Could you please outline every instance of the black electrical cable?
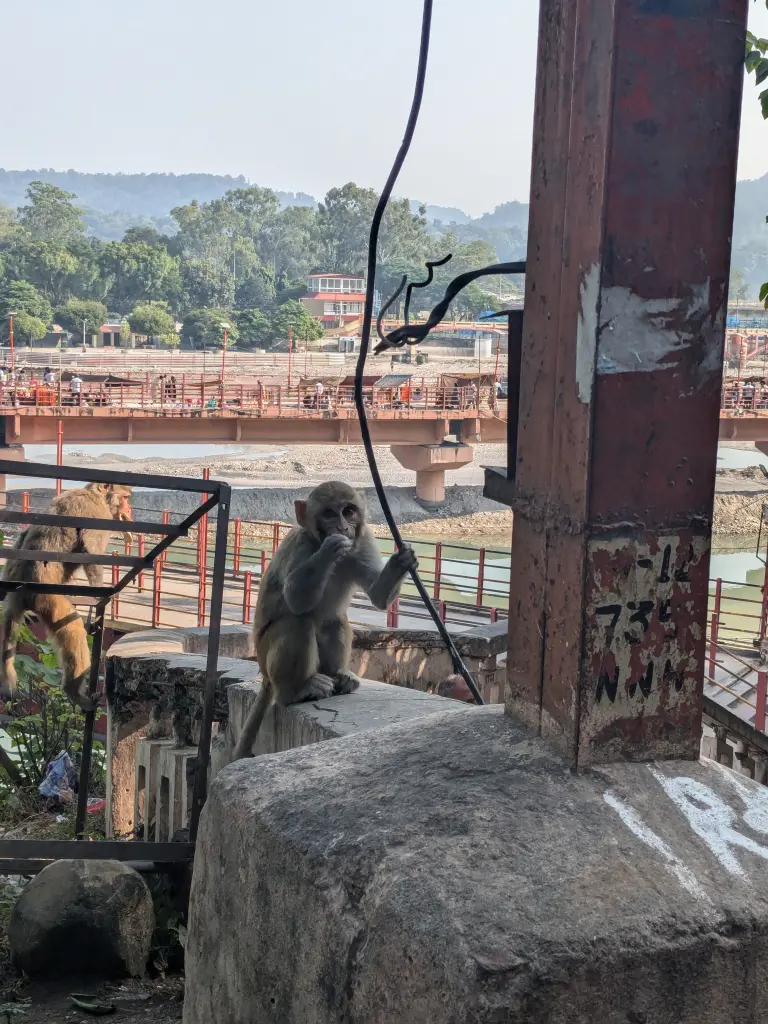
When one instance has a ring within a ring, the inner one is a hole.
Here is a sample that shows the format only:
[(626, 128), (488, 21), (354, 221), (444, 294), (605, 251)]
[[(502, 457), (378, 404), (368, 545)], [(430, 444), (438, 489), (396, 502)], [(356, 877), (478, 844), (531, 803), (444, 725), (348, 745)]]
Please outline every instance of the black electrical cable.
[[(363, 399), (363, 381), (365, 364), (369, 347), (373, 313), (373, 305), (377, 259), (377, 244), (382, 219), (396, 181), (412, 142), (422, 100), (427, 66), (433, 2), (424, 0), (420, 47), (416, 80), (411, 108), (402, 142), (376, 207), (370, 228), (367, 268), (366, 298), (359, 355), (355, 375), (354, 396), (366, 455), (377, 496), (396, 545), (400, 549), (403, 545), (402, 537), (387, 500), (375, 457)], [(410, 574), (421, 599), (428, 610), (451, 656), (455, 670), (462, 676), (478, 705), (485, 703), (472, 677), (462, 660), (451, 637), (442, 621), (417, 572), (414, 568)]]

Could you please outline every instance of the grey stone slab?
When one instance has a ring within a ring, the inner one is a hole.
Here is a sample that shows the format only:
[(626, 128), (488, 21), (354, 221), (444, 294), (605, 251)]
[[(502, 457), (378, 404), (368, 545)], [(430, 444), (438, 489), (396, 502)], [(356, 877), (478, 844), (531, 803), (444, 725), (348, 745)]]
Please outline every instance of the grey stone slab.
[(216, 778), (204, 811), (195, 859), (186, 965), (185, 1024), (338, 1024), (640, 1024), (758, 1024), (768, 1019), (768, 791), (710, 762), (611, 765), (579, 776), (543, 742), (495, 708), (465, 708), (231, 765)]

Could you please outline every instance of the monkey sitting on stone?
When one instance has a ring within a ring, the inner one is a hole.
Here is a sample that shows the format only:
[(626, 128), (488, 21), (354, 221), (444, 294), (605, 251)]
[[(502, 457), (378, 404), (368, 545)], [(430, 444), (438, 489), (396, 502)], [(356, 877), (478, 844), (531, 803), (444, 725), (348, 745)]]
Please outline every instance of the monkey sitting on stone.
[(406, 544), (384, 563), (366, 519), (365, 499), (346, 483), (331, 481), (317, 486), (304, 501), (294, 502), (298, 525), (281, 543), (260, 584), (253, 628), (256, 653), (262, 676), (261, 692), (246, 721), (234, 752), (234, 760), (250, 756), (261, 722), (273, 698), (283, 706), (355, 691), (361, 680), (348, 669), (353, 635), (346, 613), (355, 589), (362, 588), (377, 609), (385, 610), (398, 595), (403, 578), (419, 563), (413, 548)]
[[(63, 595), (34, 593), (16, 590), (7, 594), (4, 604), (5, 629), (0, 681), (0, 690), (7, 695), (15, 691), (17, 684), (14, 660), (20, 630), (26, 612), (34, 612), (44, 625), (62, 670), (62, 689), (85, 710), (91, 710), (95, 703), (81, 692), (88, 678), (91, 661), (84, 624), (69, 598)], [(131, 521), (130, 486), (93, 483), (83, 488), (68, 490), (55, 498), (46, 511), (51, 514)], [(16, 540), (15, 549), (74, 553), (105, 554), (110, 541), (108, 530), (79, 529), (74, 526), (32, 525)], [(16, 582), (34, 582), (54, 584), (70, 584), (79, 568), (83, 568), (89, 585), (96, 587), (103, 584), (103, 566), (91, 564), (85, 565), (37, 561), (15, 561), (11, 559), (4, 564), (3, 579)]]

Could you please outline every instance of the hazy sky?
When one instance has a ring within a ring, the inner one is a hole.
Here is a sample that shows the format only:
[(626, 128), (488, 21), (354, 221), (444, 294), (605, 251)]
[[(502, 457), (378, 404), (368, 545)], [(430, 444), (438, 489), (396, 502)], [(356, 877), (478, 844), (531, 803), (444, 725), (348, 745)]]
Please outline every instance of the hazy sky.
[[(14, 169), (49, 167), (94, 171), (197, 171), (242, 174), (258, 184), (322, 196), (329, 187), (351, 181), (380, 188), (401, 137), (411, 93), (421, 11), (420, 0), (396, 0), (331, 3), (314, 0), (44, 0), (4, 3), (0, 19), (6, 99), (0, 111), (1, 164)], [(460, 208), (477, 215), (509, 199), (528, 200), (538, 4), (527, 0), (436, 0), (429, 78), (417, 137), (397, 189), (398, 194)], [(761, 120), (754, 88), (750, 85), (745, 102), (739, 177), (757, 177), (768, 171), (768, 125)], [(768, 14), (762, 1), (750, 4), (754, 31), (768, 37)]]

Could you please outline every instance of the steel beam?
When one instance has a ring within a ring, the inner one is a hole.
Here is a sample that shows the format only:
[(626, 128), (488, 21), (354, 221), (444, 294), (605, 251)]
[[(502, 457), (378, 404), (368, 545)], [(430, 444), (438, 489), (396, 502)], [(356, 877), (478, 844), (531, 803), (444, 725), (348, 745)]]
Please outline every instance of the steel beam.
[(619, 759), (696, 758), (699, 750), (708, 569), (747, 4), (741, 0), (542, 0), (516, 467), (507, 494), (516, 514), (512, 553), (508, 709), (554, 740), (579, 766)]

